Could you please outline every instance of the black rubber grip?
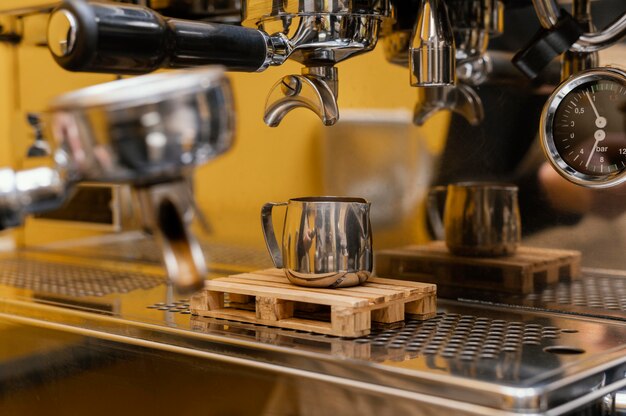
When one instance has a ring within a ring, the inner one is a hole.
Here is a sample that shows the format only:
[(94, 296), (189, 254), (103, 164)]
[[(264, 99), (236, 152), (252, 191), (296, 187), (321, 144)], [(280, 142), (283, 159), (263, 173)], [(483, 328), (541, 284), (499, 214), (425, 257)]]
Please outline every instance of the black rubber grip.
[(532, 79), (536, 78), (543, 69), (555, 58), (568, 50), (578, 39), (583, 33), (582, 27), (578, 23), (571, 15), (564, 10), (561, 10), (561, 15), (555, 26), (551, 30), (540, 29), (526, 46), (514, 56), (512, 62), (518, 69), (528, 77)]
[(142, 74), (161, 68), (175, 68), (215, 64), (223, 65), (227, 70), (254, 72), (262, 67), (268, 54), (265, 36), (258, 30), (236, 26), (166, 18), (146, 7), (126, 4), (102, 2), (88, 2), (77, 0), (66, 0), (53, 13), (69, 13), (75, 20), (75, 44), (65, 56), (52, 55), (59, 65), (70, 71), (112, 73), (119, 74)]

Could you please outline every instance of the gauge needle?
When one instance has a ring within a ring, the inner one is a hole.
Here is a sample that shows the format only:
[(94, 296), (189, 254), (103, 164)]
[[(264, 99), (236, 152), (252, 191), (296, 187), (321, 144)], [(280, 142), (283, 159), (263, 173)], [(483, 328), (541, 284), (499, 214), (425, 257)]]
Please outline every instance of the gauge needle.
[(607, 121), (605, 117), (600, 116), (598, 111), (588, 91), (585, 92), (585, 93), (589, 101), (594, 112), (596, 117), (596, 122), (595, 120), (596, 127), (601, 129), (605, 127), (607, 123)]
[(587, 168), (594, 154), (599, 143), (606, 137), (606, 133), (602, 129), (606, 127), (607, 121), (605, 117), (600, 116), (598, 111), (588, 91), (585, 92), (585, 93), (589, 101), (594, 112), (596, 117), (595, 124), (598, 129), (594, 134), (595, 141), (592, 150), (589, 155), (588, 159), (585, 165), (586, 169)]
[(589, 155), (588, 159), (585, 165), (586, 169), (587, 168), (594, 154), (599, 143), (605, 139), (606, 135), (606, 134), (603, 130), (599, 129), (594, 134), (595, 141), (593, 147), (593, 148)]

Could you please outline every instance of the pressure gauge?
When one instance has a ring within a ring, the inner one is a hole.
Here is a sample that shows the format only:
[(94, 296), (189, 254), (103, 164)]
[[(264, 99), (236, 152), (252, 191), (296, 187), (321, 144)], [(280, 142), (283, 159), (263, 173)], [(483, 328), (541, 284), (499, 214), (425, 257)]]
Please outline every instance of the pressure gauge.
[(543, 109), (540, 126), (540, 135), (545, 154), (554, 168), (564, 177), (570, 181), (583, 186), (600, 188), (612, 186), (626, 181), (626, 72), (615, 68), (607, 67), (587, 70), (571, 77), (562, 83), (549, 98)]

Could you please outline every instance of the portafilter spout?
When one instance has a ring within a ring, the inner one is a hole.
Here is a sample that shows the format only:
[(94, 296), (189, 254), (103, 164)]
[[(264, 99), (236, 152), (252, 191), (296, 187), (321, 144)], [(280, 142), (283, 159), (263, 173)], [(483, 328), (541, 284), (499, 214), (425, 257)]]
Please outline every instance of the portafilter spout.
[(304, 67), (301, 75), (287, 75), (274, 85), (267, 99), (264, 120), (267, 125), (271, 127), (278, 126), (287, 113), (296, 108), (305, 108), (315, 112), (326, 126), (334, 125), (339, 117), (339, 112), (337, 102), (337, 67)]
[(169, 280), (180, 294), (196, 292), (202, 288), (207, 269), (205, 258), (198, 241), (190, 229), (194, 214), (193, 191), (188, 180), (180, 180), (135, 189), (138, 199), (144, 226), (154, 237), (161, 249), (162, 258)]

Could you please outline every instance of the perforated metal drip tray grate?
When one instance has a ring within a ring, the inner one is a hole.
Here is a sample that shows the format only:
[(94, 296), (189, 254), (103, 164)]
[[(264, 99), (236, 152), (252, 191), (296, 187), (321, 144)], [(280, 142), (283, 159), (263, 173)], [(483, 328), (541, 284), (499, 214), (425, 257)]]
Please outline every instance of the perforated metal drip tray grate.
[(59, 295), (79, 297), (86, 296), (101, 296), (118, 293), (126, 293), (139, 289), (149, 289), (164, 283), (164, 276), (141, 273), (136, 273), (119, 270), (111, 270), (103, 268), (37, 260), (30, 258), (17, 257), (0, 259), (0, 285), (8, 286)]
[(369, 336), (356, 340), (357, 343), (369, 343), (374, 347), (382, 347), (390, 349), (402, 349), (410, 353), (420, 353), (426, 355), (435, 355), (451, 359), (456, 358), (468, 361), (479, 359), (496, 359), (503, 353), (520, 353), (525, 345), (547, 346), (552, 343), (544, 341), (558, 339), (563, 330), (569, 334), (577, 330), (564, 329), (536, 324), (485, 318), (470, 315), (448, 314), (443, 313), (428, 322), (410, 321), (400, 330), (392, 330), (376, 329)]
[(547, 288), (540, 292), (526, 296), (526, 301), (535, 301), (546, 303), (564, 305), (570, 305), (588, 308), (596, 308), (609, 310), (626, 312), (626, 277), (620, 276), (615, 276), (609, 277), (591, 273), (582, 280), (566, 283), (561, 283), (555, 286)]
[[(375, 328), (370, 335), (355, 339), (348, 339), (197, 316), (191, 316), (191, 329), (197, 332), (226, 336), (287, 349), (272, 356), (278, 357), (289, 352), (317, 353), (317, 361), (312, 365), (316, 372), (325, 368), (319, 357), (350, 359), (340, 365), (355, 366), (354, 371), (341, 370), (352, 377), (365, 377), (368, 381), (508, 411), (538, 413), (551, 409), (560, 408), (554, 415), (564, 413), (568, 404), (599, 389), (622, 381), (626, 365), (625, 324), (615, 321), (606, 321), (555, 314), (441, 301), (438, 316), (426, 322), (409, 320), (399, 328)], [(361, 361), (377, 363), (378, 369), (389, 370), (392, 374), (357, 365)], [(304, 362), (292, 357), (285, 359), (289, 365), (305, 366)]]
[(626, 274), (618, 271), (602, 271), (591, 269), (585, 269), (580, 280), (569, 282), (563, 282), (545, 287), (527, 295), (515, 295), (499, 293), (472, 292), (468, 291), (458, 297), (459, 299), (483, 301), (498, 304), (527, 307), (554, 311), (622, 320), (626, 320)]
[[(192, 316), (192, 327), (197, 330), (220, 329), (241, 335), (255, 335), (255, 339), (270, 341), (294, 339), (306, 339), (331, 346), (348, 345), (353, 347), (345, 350), (351, 358), (365, 358), (377, 361), (409, 359), (419, 356), (436, 357), (452, 360), (470, 361), (485, 360), (498, 360), (505, 356), (510, 358), (523, 353), (524, 349), (542, 352), (548, 352), (560, 343), (558, 341), (565, 333), (570, 343), (578, 330), (570, 328), (561, 328), (532, 323), (442, 312), (434, 318), (427, 321), (408, 320), (401, 327), (395, 328), (374, 327), (370, 335), (355, 339), (344, 339), (333, 336), (315, 334), (302, 331), (288, 330), (258, 325)], [(179, 313), (182, 306), (170, 305), (174, 310), (164, 305), (160, 309)], [(571, 354), (580, 353), (580, 348), (568, 347)], [(553, 351), (567, 353), (565, 349)], [(150, 309), (158, 305), (150, 305)]]

